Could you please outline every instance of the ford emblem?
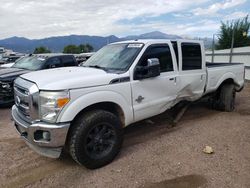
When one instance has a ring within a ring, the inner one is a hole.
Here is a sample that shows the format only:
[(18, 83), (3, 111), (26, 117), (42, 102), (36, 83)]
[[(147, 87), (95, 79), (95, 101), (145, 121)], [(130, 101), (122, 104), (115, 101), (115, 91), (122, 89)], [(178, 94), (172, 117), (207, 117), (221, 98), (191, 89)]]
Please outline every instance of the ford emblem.
[(16, 104), (19, 106), (21, 102), (20, 97), (18, 96), (14, 97), (16, 98)]

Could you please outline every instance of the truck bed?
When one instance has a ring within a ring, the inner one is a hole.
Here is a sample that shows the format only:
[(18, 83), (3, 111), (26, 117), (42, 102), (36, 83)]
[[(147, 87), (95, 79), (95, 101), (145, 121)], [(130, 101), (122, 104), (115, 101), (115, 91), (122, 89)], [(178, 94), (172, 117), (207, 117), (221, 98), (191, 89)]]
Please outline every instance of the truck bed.
[(213, 92), (217, 90), (221, 83), (225, 80), (229, 78), (233, 78), (235, 83), (237, 87), (235, 88), (238, 90), (242, 88), (244, 84), (244, 64), (240, 63), (211, 63), (207, 62), (206, 64), (207, 70), (207, 81), (206, 90), (205, 94)]

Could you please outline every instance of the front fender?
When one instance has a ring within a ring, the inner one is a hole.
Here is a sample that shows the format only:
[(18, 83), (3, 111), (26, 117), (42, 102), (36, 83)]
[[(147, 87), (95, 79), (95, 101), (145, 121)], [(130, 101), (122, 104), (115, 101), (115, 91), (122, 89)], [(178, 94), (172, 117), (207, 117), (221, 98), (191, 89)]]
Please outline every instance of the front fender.
[(121, 94), (111, 91), (95, 91), (97, 92), (93, 92), (86, 94), (85, 94), (79, 97), (68, 104), (67, 104), (60, 114), (57, 120), (57, 122), (71, 122), (76, 116), (79, 113), (84, 109), (91, 105), (103, 102), (111, 102), (115, 103), (120, 106), (123, 111), (125, 118), (125, 126), (131, 124), (133, 121), (133, 109), (131, 104), (129, 104)]

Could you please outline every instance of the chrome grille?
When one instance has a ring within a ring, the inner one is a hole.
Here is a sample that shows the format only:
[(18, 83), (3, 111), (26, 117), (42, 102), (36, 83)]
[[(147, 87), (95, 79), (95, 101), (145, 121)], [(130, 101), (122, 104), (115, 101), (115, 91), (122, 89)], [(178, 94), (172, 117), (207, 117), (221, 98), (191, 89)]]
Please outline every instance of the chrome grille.
[(39, 90), (35, 83), (30, 82), (19, 77), (19, 78), (16, 79), (14, 83), (14, 93), (15, 105), (17, 106), (20, 117), (22, 117), (22, 119), (28, 122), (30, 122), (37, 121), (39, 118), (38, 110)]
[(28, 90), (21, 87), (17, 85), (14, 86), (15, 103), (18, 109), (26, 118), (30, 119), (30, 107), (29, 100), (30, 102), (29, 96), (29, 92)]

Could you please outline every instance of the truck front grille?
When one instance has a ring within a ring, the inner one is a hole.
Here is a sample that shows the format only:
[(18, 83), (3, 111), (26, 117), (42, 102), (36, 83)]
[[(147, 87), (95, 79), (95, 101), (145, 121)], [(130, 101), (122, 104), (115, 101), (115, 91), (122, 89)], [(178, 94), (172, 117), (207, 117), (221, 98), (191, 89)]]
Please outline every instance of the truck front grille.
[(14, 88), (15, 98), (14, 96), (15, 102), (15, 103), (18, 109), (22, 116), (26, 118), (26, 120), (30, 121), (30, 98), (28, 89), (23, 88), (17, 85), (15, 85)]
[(16, 105), (18, 109), (18, 113), (21, 118), (25, 121), (30, 123), (35, 121), (39, 121), (39, 104), (38, 106), (39, 100), (39, 90), (36, 84), (27, 80), (23, 79), (20, 77), (18, 77), (14, 82), (14, 93), (15, 105)]

